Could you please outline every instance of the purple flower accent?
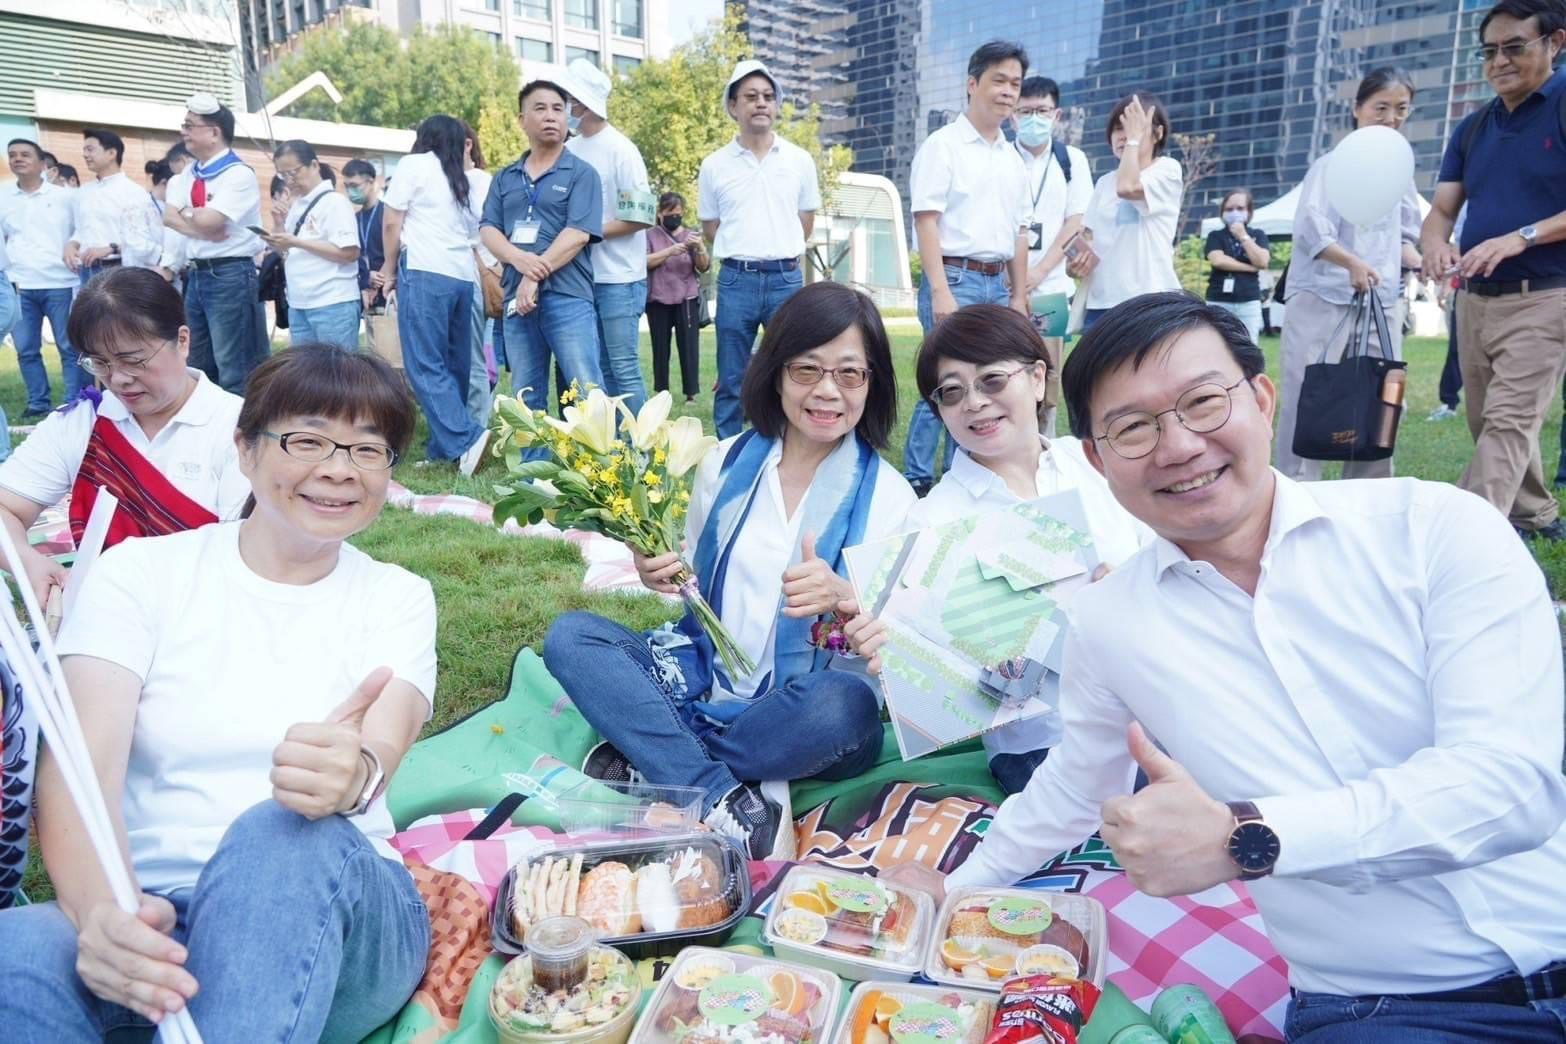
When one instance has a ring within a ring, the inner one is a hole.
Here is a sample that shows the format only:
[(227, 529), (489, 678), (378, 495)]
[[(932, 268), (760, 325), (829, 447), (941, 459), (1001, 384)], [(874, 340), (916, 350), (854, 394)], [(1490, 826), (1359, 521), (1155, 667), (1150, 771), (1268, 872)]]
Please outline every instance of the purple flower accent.
[(87, 385), (80, 389), (76, 396), (68, 400), (55, 410), (55, 412), (62, 413), (68, 412), (84, 402), (91, 402), (94, 414), (100, 410), (103, 392), (95, 385)]

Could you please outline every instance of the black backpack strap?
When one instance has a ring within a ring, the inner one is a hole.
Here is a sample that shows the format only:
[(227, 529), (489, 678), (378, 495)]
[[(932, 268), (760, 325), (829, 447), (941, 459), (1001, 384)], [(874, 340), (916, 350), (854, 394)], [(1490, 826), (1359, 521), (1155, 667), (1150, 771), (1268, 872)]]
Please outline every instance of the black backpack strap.
[(1072, 175), (1072, 167), (1068, 149), (1064, 142), (1056, 140), (1052, 144), (1052, 151), (1068, 183)]

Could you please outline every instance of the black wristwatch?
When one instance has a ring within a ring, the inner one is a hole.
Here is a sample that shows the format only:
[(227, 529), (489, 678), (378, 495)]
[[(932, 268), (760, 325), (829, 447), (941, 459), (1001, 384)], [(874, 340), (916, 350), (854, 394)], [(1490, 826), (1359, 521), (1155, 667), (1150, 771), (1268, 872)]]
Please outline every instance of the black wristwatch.
[(1228, 853), (1240, 870), (1240, 880), (1254, 880), (1271, 874), (1281, 853), (1281, 842), (1279, 836), (1263, 819), (1256, 805), (1248, 801), (1228, 802), (1228, 807), (1235, 817), (1235, 823), (1226, 845)]

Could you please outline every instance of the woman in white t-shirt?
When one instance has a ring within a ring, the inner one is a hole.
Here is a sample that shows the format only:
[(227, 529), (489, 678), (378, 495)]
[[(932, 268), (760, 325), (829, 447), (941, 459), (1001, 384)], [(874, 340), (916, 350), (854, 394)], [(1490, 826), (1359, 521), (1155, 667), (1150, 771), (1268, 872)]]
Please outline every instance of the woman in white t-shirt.
[(21, 550), (30, 583), (42, 606), (51, 587), (64, 587), (65, 567), (28, 546), (26, 531), (45, 510), (70, 496), (69, 516), (73, 537), (80, 542), (101, 486), (119, 499), (104, 546), (132, 537), (165, 534), (236, 516), (251, 488), (237, 464), (233, 431), (243, 400), (210, 382), (201, 371), (187, 367), (191, 336), (180, 295), (168, 281), (151, 269), (123, 268), (106, 271), (79, 292), (68, 322), (67, 336), (81, 353), (81, 366), (104, 386), (49, 414), (0, 466), (0, 518)]
[(275, 169), (291, 190), (291, 205), (280, 228), (259, 238), (284, 258), (290, 339), (291, 344), (314, 342), (335, 344), (349, 351), (358, 348), (361, 304), (358, 283), (358, 230), (354, 207), (326, 176), (331, 173), (308, 143), (297, 139), (283, 142), (274, 150)]
[(1107, 310), (1142, 293), (1181, 289), (1173, 264), (1173, 250), (1183, 192), (1183, 171), (1178, 161), (1165, 154), (1171, 131), (1164, 104), (1150, 93), (1127, 95), (1110, 112), (1106, 136), (1119, 165), (1098, 179), (1084, 221), (1097, 262), (1090, 274), (1084, 270), (1085, 253), (1068, 265), (1068, 274), (1087, 278), (1084, 332)]
[(429, 461), (455, 461), (464, 474), (471, 474), (481, 459), (489, 431), (468, 412), (467, 397), (472, 360), (474, 275), (473, 241), (477, 225), (470, 207), (471, 187), (464, 170), (465, 135), (461, 122), (449, 115), (434, 115), (419, 124), (412, 153), (399, 162), (384, 197), (383, 236), (386, 260), (380, 274), (384, 293), (397, 292), (397, 315), (405, 372), (430, 429), (425, 454)]
[[(1117, 566), (1151, 539), (1151, 532), (1118, 504), (1101, 474), (1089, 464), (1077, 439), (1049, 440), (1040, 434), (1041, 412), (1051, 367), (1043, 341), (1029, 319), (1006, 307), (983, 304), (964, 307), (934, 327), (919, 351), (916, 372), (920, 394), (931, 402), (958, 447), (953, 463), (937, 485), (908, 513), (906, 527), (911, 531), (973, 517), (1068, 490), (1077, 490), (1095, 550), (1102, 565)], [(1007, 794), (1018, 793), (1061, 736), (1060, 712), (1054, 707), (1046, 713), (996, 728), (982, 734), (992, 772)], [(884, 623), (861, 612), (844, 629), (860, 654), (870, 657), (869, 671), (880, 670), (875, 654), (885, 640)]]
[(96, 1040), (115, 1028), (145, 1024), (187, 1004), (207, 1041), (361, 1039), (401, 1009), (423, 975), (430, 928), (420, 893), (388, 841), (394, 827), (381, 793), (432, 710), (436, 670), (434, 601), (429, 583), (345, 543), (373, 523), (385, 501), (391, 466), (412, 435), (416, 414), (398, 375), (373, 355), (307, 345), (276, 354), (252, 373), (234, 439), (255, 493), (244, 520), (120, 545), (98, 559), (57, 642), (113, 822), (142, 896), (137, 915), (116, 906), (57, 768), (46, 755), (39, 772), (39, 837), (58, 901), (0, 912), (0, 1020), (10, 1040)]

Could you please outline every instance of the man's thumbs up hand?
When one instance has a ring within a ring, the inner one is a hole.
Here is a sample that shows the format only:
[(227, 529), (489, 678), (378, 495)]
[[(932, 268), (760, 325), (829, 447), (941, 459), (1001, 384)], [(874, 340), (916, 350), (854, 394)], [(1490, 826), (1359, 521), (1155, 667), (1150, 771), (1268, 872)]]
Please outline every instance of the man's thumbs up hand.
[(356, 803), (364, 785), (361, 731), (366, 715), (394, 676), (389, 667), (380, 667), (371, 672), (344, 701), (331, 711), (322, 722), (294, 724), (273, 752), (273, 768), (270, 775), (275, 801), (312, 821), (350, 808)]

